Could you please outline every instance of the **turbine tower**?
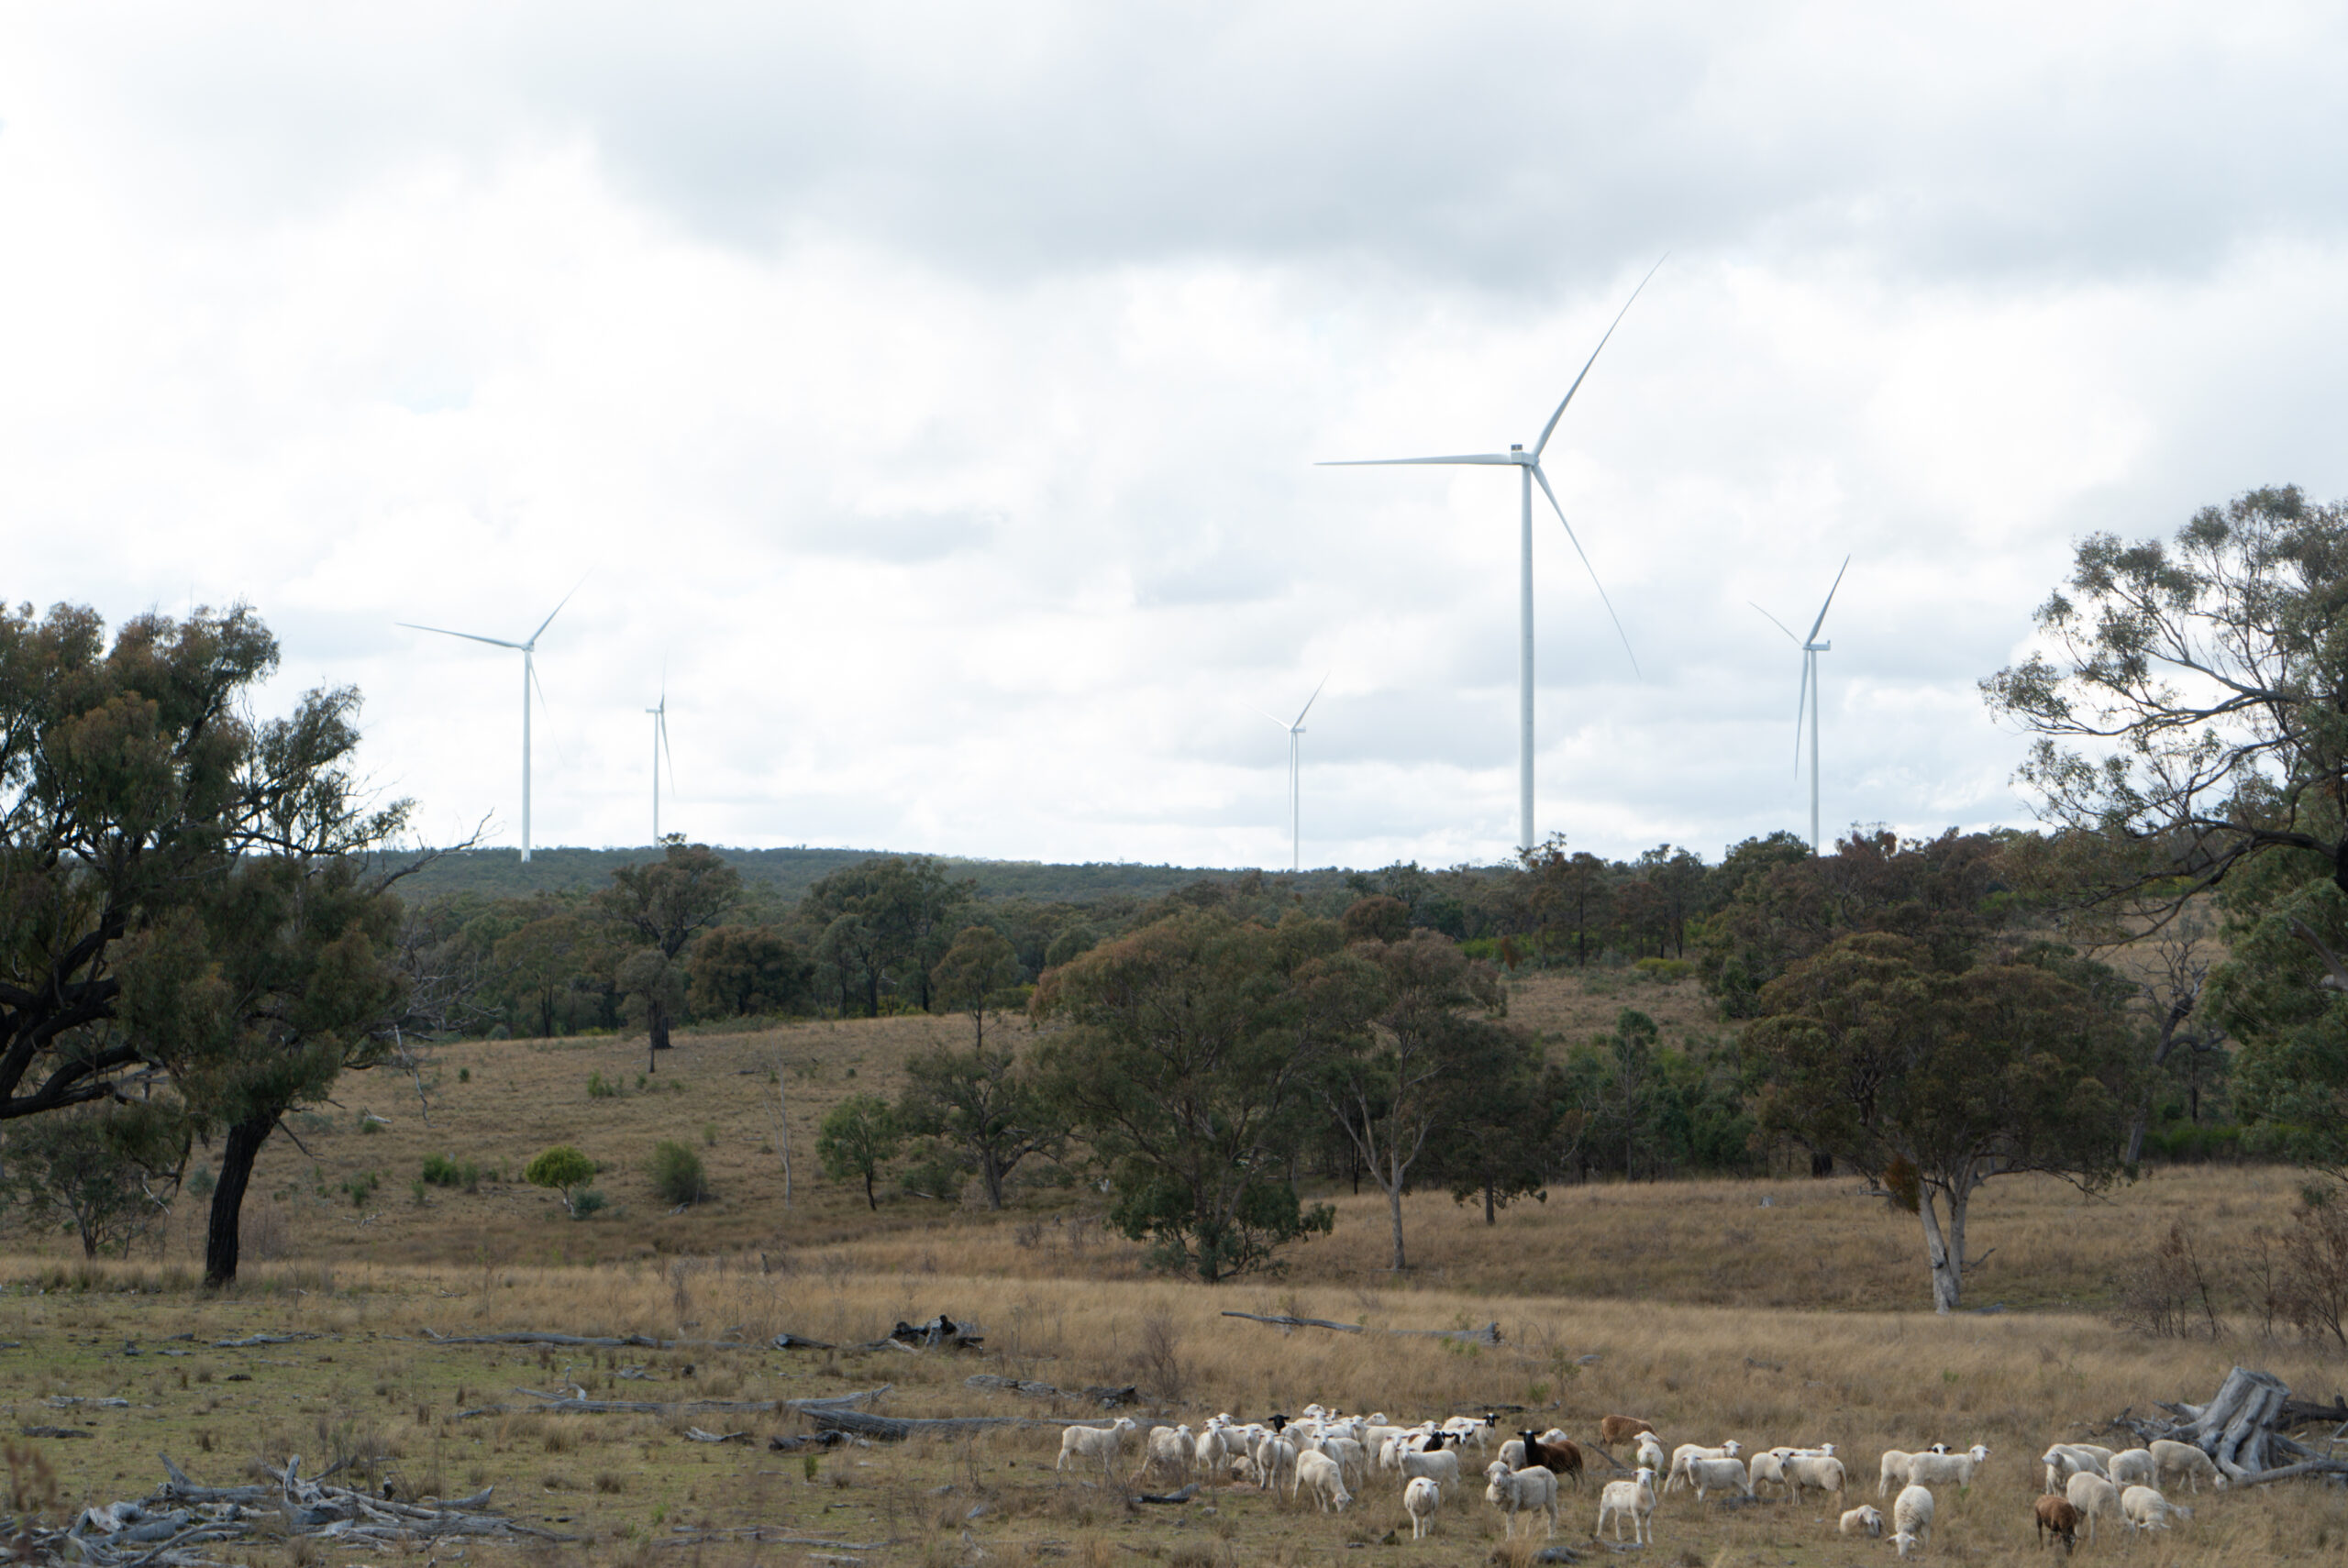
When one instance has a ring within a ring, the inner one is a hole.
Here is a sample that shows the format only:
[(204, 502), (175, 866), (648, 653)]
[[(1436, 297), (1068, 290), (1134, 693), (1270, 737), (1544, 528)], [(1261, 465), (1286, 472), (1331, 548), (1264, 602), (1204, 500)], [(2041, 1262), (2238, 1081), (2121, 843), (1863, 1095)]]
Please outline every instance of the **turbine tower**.
[(1534, 846), (1534, 670), (1533, 616), (1533, 487), (1536, 482), (1550, 503), (1589, 575), (1637, 673), (1637, 662), (1620, 621), (1540, 465), (1540, 458), (1568, 404), (1612, 333), (1662, 261), (1658, 261), (1631, 294), (1556, 409), (1529, 454), (1521, 445), (1512, 445), (1508, 452), (1322, 463), (1318, 466), (1509, 465), (1518, 469), (1520, 476), (1520, 847), (1529, 850)]
[(1756, 603), (1753, 605), (1799, 646), (1804, 659), (1797, 716), (1795, 766), (1798, 776), (1800, 769), (1801, 722), (1806, 711), (1810, 721), (1811, 838), (1814, 856), (1821, 851), (1819, 709), (1822, 705), (1818, 683), (1818, 655), (1832, 648), (1831, 641), (1820, 641), (1818, 634), (1850, 559), (1847, 554), (1806, 638), (1796, 636), (1785, 624)]
[(1305, 732), (1303, 721), (1329, 678), (1326, 674), (1292, 723), (1280, 720), (1268, 712), (1263, 715), (1289, 734), (1289, 791), (1291, 808), (1292, 870), (1301, 872), (1301, 755), (1300, 737)]
[(526, 641), (516, 642), (408, 623), (397, 623), (403, 627), (466, 639), (523, 652), (523, 665), (521, 861), (527, 864), (532, 856), (531, 819), (531, 692), (537, 686), (541, 702), (544, 695), (534, 673), (535, 643), (578, 590), (572, 589)]
[(653, 718), (652, 796), (653, 845), (656, 848), (660, 845), (659, 816), (659, 780), (661, 761), (664, 755), (668, 756), (672, 790), (674, 785), (673, 769), (673, 754), (670, 752), (665, 715), (665, 681), (664, 678), (659, 706), (644, 711)]

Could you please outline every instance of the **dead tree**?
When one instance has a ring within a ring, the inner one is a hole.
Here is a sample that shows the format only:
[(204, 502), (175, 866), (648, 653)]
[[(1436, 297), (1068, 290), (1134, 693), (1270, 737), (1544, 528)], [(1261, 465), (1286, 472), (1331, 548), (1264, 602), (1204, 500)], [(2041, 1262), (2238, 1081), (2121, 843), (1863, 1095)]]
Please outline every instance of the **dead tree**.
[(2289, 1429), (2309, 1424), (2348, 1422), (2348, 1405), (2338, 1398), (2330, 1406), (2293, 1400), (2288, 1386), (2270, 1374), (2235, 1366), (2208, 1404), (2156, 1402), (2173, 1417), (2138, 1419), (2124, 1411), (2110, 1424), (2133, 1433), (2143, 1445), (2160, 1438), (2187, 1443), (2205, 1451), (2232, 1485), (2249, 1485), (2314, 1474), (2348, 1474), (2348, 1461), (2320, 1453), (2285, 1435)]

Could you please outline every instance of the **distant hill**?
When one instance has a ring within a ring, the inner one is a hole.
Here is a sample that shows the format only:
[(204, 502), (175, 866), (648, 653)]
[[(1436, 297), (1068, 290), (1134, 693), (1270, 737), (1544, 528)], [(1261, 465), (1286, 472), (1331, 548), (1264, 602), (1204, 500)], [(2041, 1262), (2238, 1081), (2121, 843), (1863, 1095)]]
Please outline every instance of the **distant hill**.
[[(510, 898), (541, 892), (588, 891), (606, 886), (615, 868), (658, 858), (658, 847), (644, 846), (621, 849), (538, 848), (526, 866), (513, 849), (482, 849), (449, 854), (401, 885), (405, 897), (426, 899), (461, 894)], [(1112, 899), (1146, 899), (1161, 896), (1202, 879), (1225, 880), (1246, 873), (1230, 869), (1116, 863), (1063, 864), (937, 856), (940, 865), (954, 878), (975, 879), (981, 899), (1012, 898), (1082, 903)], [(753, 849), (720, 847), (718, 852), (738, 868), (748, 885), (786, 902), (794, 902), (820, 878), (886, 851), (819, 848)], [(1325, 868), (1278, 879), (1308, 895), (1342, 890), (1347, 872), (1341, 868)]]

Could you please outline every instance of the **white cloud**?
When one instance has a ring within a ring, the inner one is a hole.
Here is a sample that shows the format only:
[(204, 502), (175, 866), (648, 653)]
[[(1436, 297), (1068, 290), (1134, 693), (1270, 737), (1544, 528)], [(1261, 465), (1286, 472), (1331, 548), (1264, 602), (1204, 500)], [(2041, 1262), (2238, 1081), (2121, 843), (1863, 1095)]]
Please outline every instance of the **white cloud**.
[(2318, 8), (1897, 14), (1864, 7), (1079, 7), (413, 8), (374, 19), (293, 8), (53, 11), (1, 24), (0, 502), (16, 526), (11, 598), (87, 600), (111, 615), (248, 598), (284, 636), (283, 689), (349, 680), (366, 691), (369, 766), (439, 836), (519, 815), (515, 656), (395, 629), (398, 619), (519, 638), (587, 573), (540, 648), (538, 842), (638, 843), (648, 831), (648, 707), (667, 673), (681, 790), (663, 822), (729, 844), (842, 843), (1021, 856), (1284, 864), (1284, 714), (1331, 673), (1304, 742), (1309, 862), (1495, 857), (1513, 834), (1516, 497), (1505, 471), (1314, 469), (1315, 460), (1528, 444), (1636, 277), (1674, 249), (1561, 425), (1547, 467), (1639, 650), (1639, 681), (1556, 524), (1536, 518), (1540, 823), (1611, 854), (1676, 841), (1705, 850), (1807, 818), (1790, 763), (1797, 655), (1744, 602), (1805, 625), (1844, 554), (1855, 560), (1825, 634), (1826, 820), (1927, 831), (2021, 818), (2005, 782), (2020, 745), (1987, 722), (1972, 683), (2013, 656), (2078, 533), (2167, 531), (2198, 505), (2273, 480), (2342, 492), (2332, 365), (2346, 332), (2334, 20)]

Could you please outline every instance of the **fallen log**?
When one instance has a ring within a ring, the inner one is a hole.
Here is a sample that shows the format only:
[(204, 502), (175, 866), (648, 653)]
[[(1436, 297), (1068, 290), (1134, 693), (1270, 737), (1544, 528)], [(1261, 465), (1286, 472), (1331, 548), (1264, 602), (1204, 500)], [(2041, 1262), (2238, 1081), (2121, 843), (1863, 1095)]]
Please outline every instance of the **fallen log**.
[(1048, 1384), (989, 1375), (976, 1375), (965, 1379), (967, 1386), (1011, 1392), (1025, 1397), (1059, 1399), (1094, 1403), (1105, 1409), (1138, 1404), (1139, 1398), (1136, 1386), (1088, 1386), (1080, 1390), (1066, 1390)]
[(1315, 1328), (1348, 1333), (1379, 1332), (1396, 1336), (1436, 1338), (1495, 1347), (1503, 1342), (1497, 1321), (1479, 1329), (1464, 1330), (1388, 1330), (1371, 1331), (1362, 1324), (1353, 1324), (1287, 1315), (1268, 1315), (1225, 1310), (1222, 1315), (1285, 1329)]
[(214, 1348), (249, 1348), (258, 1346), (284, 1344), (317, 1339), (320, 1335), (312, 1331), (298, 1331), (289, 1335), (274, 1335), (260, 1333), (238, 1339), (227, 1339), (213, 1342)]
[(1199, 1486), (1195, 1482), (1185, 1485), (1177, 1492), (1163, 1495), (1137, 1494), (1134, 1500), (1140, 1504), (1171, 1505), (1186, 1504), (1193, 1499), (1199, 1492)]
[(788, 1399), (781, 1402), (785, 1408), (803, 1412), (825, 1408), (849, 1408), (867, 1403), (890, 1391), (894, 1386), (889, 1383), (876, 1388), (831, 1397)]
[(697, 1426), (689, 1426), (683, 1435), (687, 1441), (703, 1443), (719, 1444), (748, 1441), (751, 1434), (747, 1430), (721, 1434), (706, 1431)]
[(902, 1441), (917, 1435), (952, 1435), (1004, 1427), (1060, 1429), (1069, 1423), (1009, 1417), (917, 1418), (884, 1418), (846, 1408), (810, 1407), (803, 1412), (821, 1430), (837, 1430), (882, 1441)]
[[(2348, 1461), (2318, 1456), (2283, 1433), (2284, 1427), (2298, 1425), (2288, 1386), (2271, 1374), (2234, 1366), (2207, 1404), (2156, 1402), (2174, 1414), (2172, 1419), (2137, 1419), (2126, 1410), (2109, 1424), (2133, 1433), (2146, 1446), (2157, 1438), (2189, 1443), (2208, 1453), (2221, 1472), (2234, 1485), (2251, 1485), (2315, 1474), (2348, 1474)], [(2309, 1421), (2330, 1419), (2331, 1408), (2298, 1403)], [(2282, 1457), (2307, 1456), (2296, 1463), (2270, 1464), (2270, 1453)]]

